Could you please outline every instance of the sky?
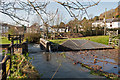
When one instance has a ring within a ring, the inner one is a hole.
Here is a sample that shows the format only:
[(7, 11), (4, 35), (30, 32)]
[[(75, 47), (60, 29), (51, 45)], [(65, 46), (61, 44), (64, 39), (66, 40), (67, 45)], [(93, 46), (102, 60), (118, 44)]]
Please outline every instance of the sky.
[(91, 14), (95, 15), (93, 16), (99, 16), (101, 13), (105, 12), (105, 8), (107, 8), (107, 11), (111, 9), (114, 9), (118, 6), (118, 2), (103, 2), (99, 3), (99, 4), (88, 9), (88, 13)]
[[(120, 0), (109, 0), (109, 3), (108, 0), (102, 0), (98, 5), (88, 8), (87, 11), (88, 15), (97, 16), (98, 16), (102, 13), (105, 12), (105, 8), (107, 8), (107, 10), (114, 9), (118, 6), (118, 1)], [(65, 8), (57, 3), (53, 2), (52, 2), (48, 5), (47, 9), (51, 12), (55, 12), (58, 8), (60, 10), (58, 11), (60, 16), (63, 16), (61, 17), (62, 19), (61, 20), (66, 23), (73, 19), (73, 17), (72, 19), (68, 13)], [(0, 22), (3, 22), (14, 23), (9, 17), (0, 13)], [(31, 16), (30, 20), (30, 24), (33, 24), (33, 22), (37, 21), (37, 17), (33, 15), (34, 16)], [(87, 17), (85, 14), (83, 17)], [(82, 0), (77, 0), (80, 1), (84, 1)], [(95, 1), (97, 0), (92, 0)]]
[[(97, 5), (89, 8), (87, 10), (88, 15), (98, 16), (102, 13), (105, 12), (105, 8), (107, 8), (107, 10), (114, 9), (118, 6), (118, 2), (101, 2)], [(73, 19), (71, 18), (70, 17), (67, 11), (60, 5), (59, 5), (56, 7), (54, 7), (58, 4), (56, 3), (51, 3), (50, 6), (52, 7), (48, 8), (52, 11), (53, 11), (58, 8), (59, 8), (60, 15), (61, 13), (64, 18), (64, 21), (68, 22), (65, 20), (68, 20)], [(87, 17), (86, 14), (83, 16)]]

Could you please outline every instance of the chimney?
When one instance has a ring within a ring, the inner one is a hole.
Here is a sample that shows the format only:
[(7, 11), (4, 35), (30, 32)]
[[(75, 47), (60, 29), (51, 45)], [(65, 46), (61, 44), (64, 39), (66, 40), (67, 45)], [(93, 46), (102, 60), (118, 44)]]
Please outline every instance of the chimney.
[(116, 18), (113, 16), (112, 20), (114, 20)]
[(28, 26), (29, 28), (29, 23)]

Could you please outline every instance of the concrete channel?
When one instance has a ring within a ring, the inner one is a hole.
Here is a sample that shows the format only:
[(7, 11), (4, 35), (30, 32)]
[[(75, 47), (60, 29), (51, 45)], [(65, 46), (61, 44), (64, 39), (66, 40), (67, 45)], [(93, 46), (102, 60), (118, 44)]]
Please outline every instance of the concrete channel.
[(65, 50), (69, 51), (69, 50), (73, 51), (78, 50), (76, 51), (83, 50), (95, 50), (108, 49), (113, 49), (113, 47), (99, 43), (87, 40), (68, 40), (64, 42), (60, 45), (59, 50), (65, 51), (63, 50), (67, 51)]
[(109, 49), (113, 49), (113, 47), (111, 46), (106, 45), (99, 43), (87, 40), (68, 40), (59, 45), (58, 43), (57, 45), (46, 40), (42, 38), (40, 39), (40, 43), (41, 49), (42, 49), (46, 51), (74, 51), (89, 50), (96, 50)]

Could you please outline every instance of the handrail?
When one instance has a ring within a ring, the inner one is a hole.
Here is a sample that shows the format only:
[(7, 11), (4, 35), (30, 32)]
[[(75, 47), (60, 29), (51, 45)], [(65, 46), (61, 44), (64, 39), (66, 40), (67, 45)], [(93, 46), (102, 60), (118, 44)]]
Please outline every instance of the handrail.
[[(2, 62), (0, 62), (1, 65), (2, 63), (2, 80), (6, 80), (7, 78), (7, 76), (12, 64), (11, 56), (12, 56), (14, 52), (14, 48), (16, 48), (17, 47), (18, 48), (18, 45), (20, 46), (19, 47), (22, 47), (23, 51), (22, 49), (22, 54), (24, 52), (28, 52), (28, 45), (25, 45), (29, 42), (28, 41), (22, 42), (21, 43), (22, 40), (24, 37), (24, 35), (10, 35), (9, 33), (8, 38), (8, 40), (12, 41), (11, 42), (11, 44), (8, 44), (6, 48), (8, 49), (8, 52), (10, 52), (10, 56), (9, 54), (8, 56), (6, 52), (4, 56), (3, 55), (4, 59), (3, 57)], [(6, 63), (9, 59), (10, 61), (9, 65), (10, 63), (10, 66), (8, 70), (6, 68)], [(14, 45), (14, 40), (19, 40), (20, 42), (19, 44), (18, 44), (15, 44)], [(15, 38), (14, 36), (19, 36), (19, 38)], [(2, 46), (2, 45), (1, 44), (1, 46)], [(7, 71), (6, 72), (6, 70), (7, 70)], [(11, 71), (10, 70), (10, 72), (11, 72)]]
[[(10, 69), (10, 66), (9, 68), (6, 72), (6, 63), (9, 59), (10, 61), (10, 56), (9, 56), (5, 54), (3, 59), (1, 63), (0, 61), (0, 64), (2, 64), (2, 80), (6, 80), (8, 73)], [(10, 62), (10, 64), (11, 64), (11, 63)]]

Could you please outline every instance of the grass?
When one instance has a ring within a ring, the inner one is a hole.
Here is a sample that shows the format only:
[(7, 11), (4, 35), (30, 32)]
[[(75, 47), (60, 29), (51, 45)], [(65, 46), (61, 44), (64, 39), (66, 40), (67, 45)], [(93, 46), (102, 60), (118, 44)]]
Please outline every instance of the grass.
[(7, 37), (0, 37), (1, 39), (0, 40), (0, 44), (10, 44), (12, 42), (8, 40)]
[[(7, 37), (1, 37), (0, 35), (0, 44), (10, 44), (12, 42), (10, 41), (9, 41)], [(14, 41), (14, 43), (17, 43), (17, 41)], [(26, 40), (23, 40), (24, 43)], [(19, 41), (18, 40), (18, 42), (19, 42)]]
[(89, 40), (91, 41), (100, 43), (108, 45), (109, 37), (110, 36), (89, 36), (91, 37), (86, 37), (76, 38), (64, 39), (60, 39), (52, 40), (48, 40), (50, 41), (57, 44), (62, 44), (64, 41), (69, 40), (78, 40), (82, 39)]
[(120, 78), (116, 75), (112, 73), (108, 73), (97, 71), (92, 70), (91, 69), (90, 74), (99, 76), (103, 76), (111, 80), (120, 80)]

